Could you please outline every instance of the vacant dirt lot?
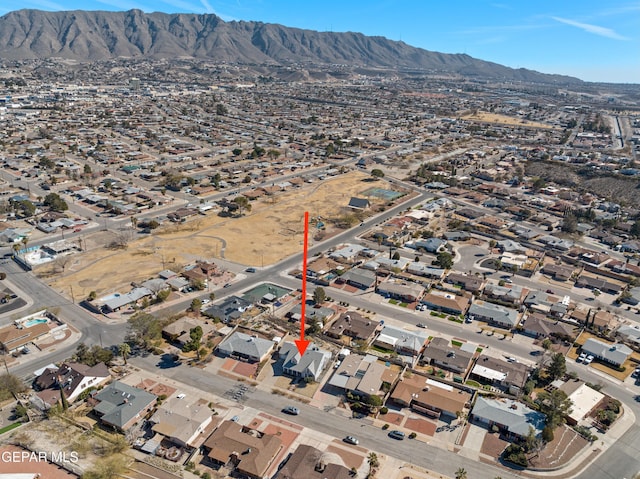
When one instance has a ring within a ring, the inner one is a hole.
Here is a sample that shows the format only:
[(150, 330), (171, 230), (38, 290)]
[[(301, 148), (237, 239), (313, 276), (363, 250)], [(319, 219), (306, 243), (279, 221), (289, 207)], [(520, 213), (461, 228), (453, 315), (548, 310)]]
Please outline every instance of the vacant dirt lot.
[(511, 117), (509, 116), (485, 112), (480, 112), (473, 114), (464, 116), (463, 119), (482, 122), (523, 126), (534, 128), (540, 128), (549, 129), (553, 127), (544, 123), (529, 121), (525, 119)]
[[(371, 182), (368, 173), (353, 172), (323, 181), (305, 185), (301, 188), (252, 202), (252, 211), (239, 218), (221, 217), (214, 213), (180, 225), (170, 225), (154, 234), (131, 242), (126, 250), (111, 250), (99, 245), (75, 256), (65, 267), (64, 273), (50, 274), (51, 265), (37, 273), (51, 278), (50, 285), (68, 296), (72, 285), (76, 298), (84, 298), (92, 291), (96, 291), (99, 296), (120, 290), (128, 290), (131, 282), (143, 281), (155, 276), (163, 267), (177, 269), (196, 260), (214, 260), (221, 257), (245, 265), (260, 266), (274, 263), (302, 250), (304, 212), (308, 211), (311, 219), (321, 216), (326, 225), (325, 235), (330, 236), (333, 232), (329, 220), (343, 214), (351, 196), (362, 196), (362, 192), (374, 186), (385, 188), (388, 184), (381, 181)], [(372, 205), (380, 204), (381, 200), (370, 198)]]

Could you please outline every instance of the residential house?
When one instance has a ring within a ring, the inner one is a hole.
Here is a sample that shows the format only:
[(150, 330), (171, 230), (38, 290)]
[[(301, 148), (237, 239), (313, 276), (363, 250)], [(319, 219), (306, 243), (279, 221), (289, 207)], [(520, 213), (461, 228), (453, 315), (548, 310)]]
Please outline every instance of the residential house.
[(378, 283), (377, 290), (378, 293), (386, 296), (408, 302), (415, 302), (421, 297), (424, 292), (423, 286), (413, 283), (408, 283), (406, 284), (388, 281)]
[(603, 332), (610, 331), (616, 328), (617, 322), (615, 315), (607, 311), (603, 310), (597, 310), (592, 316), (591, 324), (591, 328)]
[(356, 262), (358, 257), (362, 251), (366, 249), (364, 246), (358, 245), (348, 244), (330, 253), (329, 257), (335, 261), (341, 263), (352, 264)]
[(156, 404), (157, 396), (141, 389), (133, 387), (119, 381), (115, 381), (92, 396), (92, 402), (98, 403), (94, 406), (94, 411), (99, 417), (101, 422), (106, 425), (125, 432), (140, 421)]
[(335, 339), (341, 339), (345, 336), (353, 340), (361, 341), (367, 344), (369, 344), (373, 336), (377, 330), (380, 324), (379, 322), (363, 316), (359, 313), (354, 311), (348, 311), (344, 313), (335, 321), (331, 325), (325, 332), (326, 335)]
[(621, 326), (615, 331), (615, 335), (628, 344), (635, 346), (636, 348), (640, 347), (640, 326), (636, 324), (632, 325), (625, 325), (627, 324)]
[(328, 384), (335, 387), (354, 394), (365, 397), (372, 395), (384, 395), (386, 391), (394, 384), (398, 376), (390, 367), (379, 361), (377, 357), (372, 355), (363, 356), (355, 354), (350, 354), (344, 358), (329, 380)]
[(365, 198), (351, 197), (347, 207), (358, 210), (364, 210), (369, 209), (371, 205), (369, 200)]
[(552, 276), (554, 280), (559, 281), (565, 281), (570, 280), (575, 270), (575, 268), (571, 266), (564, 266), (553, 264), (546, 264), (542, 270), (543, 273)]
[(202, 329), (203, 333), (202, 337), (205, 338), (217, 330), (216, 329), (215, 325), (207, 321), (203, 321), (185, 316), (169, 324), (162, 329), (162, 334), (166, 339), (179, 345), (183, 345), (191, 340), (190, 331), (198, 326)]
[(471, 320), (478, 320), (485, 321), (492, 325), (507, 329), (512, 329), (518, 325), (519, 317), (518, 311), (488, 302), (480, 301), (475, 301), (470, 307), (467, 312), (467, 318)]
[(416, 275), (438, 280), (442, 279), (445, 273), (444, 269), (434, 267), (421, 262), (414, 262), (409, 263), (407, 267), (407, 272)]
[(223, 321), (223, 322), (228, 323), (238, 320), (247, 309), (251, 307), (252, 303), (243, 298), (234, 295), (226, 298), (220, 303), (211, 305), (202, 311), (205, 316)]
[(501, 286), (490, 282), (484, 289), (484, 294), (487, 298), (497, 300), (504, 303), (512, 304), (517, 306), (521, 304), (525, 296), (528, 291), (519, 285), (513, 284)]
[(99, 363), (91, 367), (84, 364), (71, 362), (69, 363), (63, 363), (58, 367), (48, 367), (36, 378), (34, 384), (37, 389), (41, 391), (46, 391), (51, 390), (56, 391), (59, 399), (59, 392), (61, 389), (69, 402), (73, 402), (83, 392), (90, 388), (96, 388), (108, 381), (111, 377), (107, 366), (103, 363)]
[(236, 331), (224, 339), (218, 346), (216, 350), (221, 356), (227, 356), (250, 362), (261, 362), (270, 355), (275, 345), (273, 341), (250, 335)]
[(424, 331), (410, 331), (387, 325), (385, 325), (376, 338), (373, 344), (385, 349), (393, 350), (400, 355), (414, 357), (420, 354), (429, 335)]
[(438, 418), (442, 415), (454, 418), (468, 407), (473, 395), (449, 385), (415, 374), (410, 377), (400, 379), (390, 396), (391, 400), (404, 407), (408, 407), (417, 412), (432, 417)]
[(480, 396), (477, 399), (471, 413), (471, 420), (483, 424), (490, 430), (494, 425), (499, 429), (501, 433), (511, 438), (524, 438), (529, 434), (530, 428), (533, 428), (535, 434), (539, 435), (544, 427), (546, 418), (544, 414), (533, 410), (523, 404), (513, 400), (507, 399), (491, 399)]
[(422, 363), (439, 367), (443, 369), (448, 370), (460, 375), (464, 375), (469, 367), (474, 355), (475, 350), (475, 346), (469, 351), (462, 348), (455, 347), (451, 345), (449, 340), (437, 337), (432, 339), (424, 350), (421, 360)]
[[(308, 324), (315, 322), (319, 322), (325, 324), (332, 319), (336, 312), (334, 309), (326, 307), (319, 307), (307, 307), (305, 311), (305, 319)], [(302, 308), (300, 303), (296, 303), (290, 310), (287, 315), (291, 321), (301, 321), (301, 312)]]
[(575, 425), (590, 415), (597, 407), (601, 405), (605, 397), (604, 394), (588, 386), (585, 382), (576, 379), (564, 382), (557, 388), (566, 393), (568, 398), (571, 402), (572, 406), (566, 418), (569, 425)]
[(361, 268), (354, 268), (345, 273), (340, 277), (340, 281), (348, 284), (357, 288), (365, 290), (370, 288), (375, 285), (377, 280), (375, 272), (373, 271)]
[(581, 349), (582, 351), (592, 355), (601, 360), (614, 366), (621, 367), (623, 364), (633, 352), (629, 347), (621, 343), (607, 343), (595, 338), (589, 338), (584, 344)]
[(206, 400), (198, 398), (194, 400), (187, 398), (172, 397), (157, 408), (150, 421), (153, 425), (152, 430), (161, 435), (180, 447), (198, 447), (205, 438), (203, 434), (209, 424), (211, 423), (213, 414)]
[(470, 373), (470, 378), (474, 379), (484, 384), (489, 384), (515, 395), (519, 394), (523, 389), (530, 374), (530, 369), (527, 365), (517, 362), (509, 362), (483, 354), (478, 357)]
[(576, 335), (575, 327), (569, 324), (558, 321), (551, 321), (547, 319), (541, 314), (535, 313), (529, 315), (522, 323), (522, 330), (524, 334), (536, 338), (542, 338), (555, 337), (567, 340), (573, 340)]
[(582, 287), (594, 290), (598, 289), (602, 292), (613, 294), (619, 294), (622, 290), (622, 285), (615, 283), (602, 279), (589, 276), (582, 274), (578, 278), (575, 284), (578, 287)]
[(269, 470), (283, 447), (281, 438), (274, 434), (267, 434), (246, 427), (234, 421), (224, 421), (219, 426), (204, 443), (202, 447), (207, 461), (217, 466), (225, 466), (234, 470), (234, 474), (252, 479), (267, 479)]
[(471, 292), (476, 292), (482, 290), (483, 280), (481, 277), (474, 276), (470, 276), (465, 274), (453, 272), (446, 277), (445, 282), (448, 283), (453, 284), (461, 287), (465, 290)]
[(286, 462), (277, 475), (277, 479), (353, 479), (350, 468), (345, 467), (340, 457), (334, 454), (330, 455), (308, 445), (300, 444)]
[(284, 374), (294, 377), (306, 379), (309, 378), (317, 382), (320, 380), (323, 371), (331, 359), (331, 352), (321, 349), (314, 345), (309, 345), (305, 351), (304, 355), (300, 356), (297, 345), (291, 342), (285, 342), (281, 347), (278, 353), (279, 357), (283, 360), (282, 365)]
[(97, 308), (99, 312), (109, 313), (118, 311), (126, 306), (137, 304), (139, 300), (153, 295), (152, 291), (143, 287), (134, 288), (127, 293), (122, 294), (118, 293), (112, 294), (105, 298), (100, 298), (87, 304), (93, 304), (95, 308)]
[(435, 290), (422, 297), (421, 303), (430, 309), (443, 312), (449, 314), (458, 315), (465, 314), (470, 304), (470, 297), (467, 293), (459, 295)]
[(447, 245), (447, 241), (444, 239), (433, 237), (430, 238), (419, 240), (407, 244), (408, 247), (418, 250), (423, 250), (428, 253), (435, 254), (439, 252)]

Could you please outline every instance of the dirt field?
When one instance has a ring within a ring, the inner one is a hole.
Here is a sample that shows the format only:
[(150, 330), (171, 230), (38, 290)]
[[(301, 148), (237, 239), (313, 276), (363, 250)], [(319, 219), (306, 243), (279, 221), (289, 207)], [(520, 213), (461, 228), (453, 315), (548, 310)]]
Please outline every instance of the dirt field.
[[(386, 182), (371, 182), (368, 173), (353, 172), (323, 181), (305, 185), (301, 188), (282, 193), (275, 197), (260, 199), (251, 203), (252, 211), (239, 218), (222, 217), (214, 213), (180, 225), (168, 225), (165, 230), (132, 242), (126, 250), (111, 250), (99, 245), (73, 257), (63, 274), (51, 274), (50, 285), (68, 296), (72, 285), (76, 298), (84, 298), (92, 291), (96, 291), (98, 296), (121, 290), (127, 291), (131, 282), (146, 280), (155, 276), (164, 267), (176, 270), (196, 260), (214, 260), (221, 257), (240, 264), (254, 266), (267, 266), (302, 250), (304, 212), (308, 211), (311, 218), (322, 217), (324, 221), (341, 215), (351, 196), (362, 196), (362, 192), (374, 186), (382, 188), (388, 187)], [(383, 201), (369, 197), (373, 206)], [(331, 226), (327, 224), (326, 236), (332, 235)], [(38, 273), (47, 277), (48, 266)], [(314, 243), (310, 236), (310, 247)], [(101, 235), (110, 234), (102, 231)], [(89, 238), (87, 244), (92, 245)]]
[(509, 116), (485, 112), (479, 112), (472, 115), (467, 115), (461, 118), (468, 120), (500, 124), (511, 125), (525, 126), (533, 128), (539, 128), (548, 129), (552, 128), (551, 126), (543, 123), (530, 121), (518, 118), (514, 118)]

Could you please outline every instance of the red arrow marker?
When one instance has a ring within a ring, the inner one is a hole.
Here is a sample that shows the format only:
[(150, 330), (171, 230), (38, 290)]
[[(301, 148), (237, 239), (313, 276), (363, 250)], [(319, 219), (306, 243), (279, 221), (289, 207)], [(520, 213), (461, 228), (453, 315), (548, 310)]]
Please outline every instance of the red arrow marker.
[(301, 309), (300, 332), (300, 339), (295, 341), (295, 343), (301, 356), (303, 356), (310, 342), (310, 341), (304, 339), (305, 325), (306, 290), (307, 280), (307, 268), (308, 246), (309, 216), (309, 212), (304, 212), (304, 237), (303, 256), (302, 279), (302, 296)]

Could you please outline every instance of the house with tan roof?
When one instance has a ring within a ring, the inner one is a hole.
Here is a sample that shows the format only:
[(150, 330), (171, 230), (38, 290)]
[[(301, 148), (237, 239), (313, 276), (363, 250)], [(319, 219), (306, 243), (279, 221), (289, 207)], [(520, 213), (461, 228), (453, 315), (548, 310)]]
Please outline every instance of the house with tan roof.
[(277, 479), (352, 479), (351, 470), (345, 466), (343, 461), (339, 455), (327, 453), (308, 445), (302, 444), (297, 447), (295, 451), (287, 461), (283, 468), (278, 472)]
[(158, 408), (149, 421), (153, 424), (152, 430), (168, 439), (175, 444), (182, 447), (198, 447), (205, 438), (202, 434), (206, 429), (212, 420), (212, 410), (208, 407), (208, 403), (203, 399), (198, 398), (191, 400), (187, 397), (172, 397)]
[(363, 316), (359, 313), (354, 311), (348, 311), (343, 314), (326, 329), (325, 335), (340, 340), (345, 336), (351, 340), (365, 341), (368, 345), (380, 324), (379, 322)]
[(457, 414), (469, 407), (472, 397), (470, 393), (461, 390), (449, 385), (418, 375), (413, 375), (412, 377), (400, 379), (390, 397), (390, 399), (401, 406), (408, 407), (415, 411), (429, 416), (438, 418), (442, 415), (456, 418)]
[(253, 479), (266, 479), (270, 468), (283, 447), (283, 443), (278, 436), (263, 433), (232, 421), (225, 421), (212, 433), (202, 446), (205, 454), (206, 460), (217, 466), (226, 466), (232, 468), (236, 474)]
[(353, 354), (345, 357), (328, 382), (330, 385), (351, 393), (366, 397), (372, 395), (384, 395), (383, 384), (390, 386), (397, 380), (398, 373), (394, 372), (390, 367), (379, 361), (377, 357), (372, 355), (361, 356)]

